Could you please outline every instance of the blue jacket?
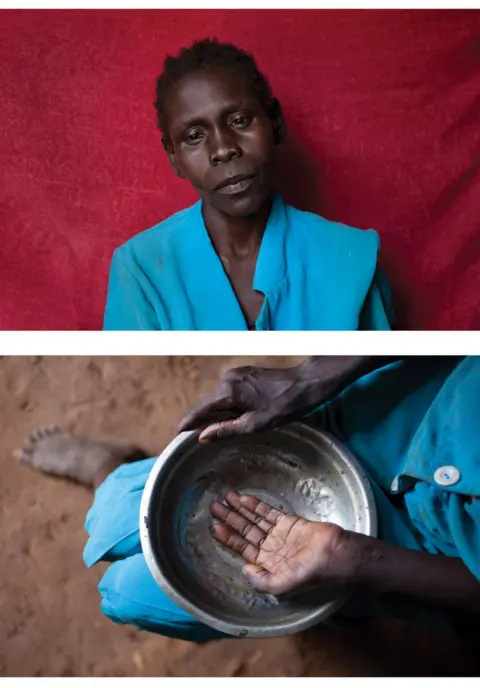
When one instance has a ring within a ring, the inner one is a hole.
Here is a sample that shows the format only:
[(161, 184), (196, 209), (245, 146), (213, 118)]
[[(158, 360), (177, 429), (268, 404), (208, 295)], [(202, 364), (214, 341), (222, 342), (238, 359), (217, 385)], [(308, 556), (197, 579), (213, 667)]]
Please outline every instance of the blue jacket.
[[(379, 238), (374, 230), (363, 231), (326, 220), (315, 214), (300, 211), (288, 205), (276, 195), (259, 252), (253, 287), (266, 296), (256, 324), (258, 330), (388, 330), (392, 319), (387, 284), (377, 268)], [(247, 324), (236, 296), (208, 234), (202, 217), (202, 203), (198, 202), (130, 240), (116, 251), (112, 261), (104, 323), (105, 330), (247, 330)]]

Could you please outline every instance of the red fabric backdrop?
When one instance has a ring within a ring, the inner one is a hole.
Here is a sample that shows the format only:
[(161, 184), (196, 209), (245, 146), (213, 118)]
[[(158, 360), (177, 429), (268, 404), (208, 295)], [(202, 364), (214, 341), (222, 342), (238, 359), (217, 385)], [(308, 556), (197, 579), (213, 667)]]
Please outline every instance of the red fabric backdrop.
[(153, 111), (154, 81), (165, 54), (206, 35), (233, 42), (253, 52), (283, 105), (290, 136), (281, 153), (280, 183), (288, 202), (358, 227), (375, 227), (382, 237), (382, 263), (390, 279), (400, 328), (480, 329), (480, 11), (282, 11), (24, 11), (0, 12), (0, 152), (1, 156), (0, 329), (96, 329), (101, 327), (110, 258), (115, 246), (196, 199), (185, 183), (174, 178), (162, 150)]

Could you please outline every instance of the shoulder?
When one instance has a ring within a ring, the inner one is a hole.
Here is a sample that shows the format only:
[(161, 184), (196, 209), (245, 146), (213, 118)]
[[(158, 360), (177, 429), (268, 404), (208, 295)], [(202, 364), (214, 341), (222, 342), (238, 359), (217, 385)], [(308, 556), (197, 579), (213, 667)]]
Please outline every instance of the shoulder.
[(331, 221), (319, 215), (309, 212), (299, 210), (287, 204), (286, 210), (290, 225), (295, 228), (295, 237), (309, 249), (313, 249), (317, 246), (321, 246), (323, 250), (335, 252), (353, 251), (357, 254), (377, 254), (380, 242), (377, 232), (372, 229), (363, 230), (342, 223)]
[(161, 222), (139, 233), (117, 248), (115, 252), (115, 257), (126, 262), (144, 262), (153, 256), (164, 255), (175, 250), (180, 238), (184, 239), (184, 231), (196, 220), (198, 213), (198, 203), (172, 215)]

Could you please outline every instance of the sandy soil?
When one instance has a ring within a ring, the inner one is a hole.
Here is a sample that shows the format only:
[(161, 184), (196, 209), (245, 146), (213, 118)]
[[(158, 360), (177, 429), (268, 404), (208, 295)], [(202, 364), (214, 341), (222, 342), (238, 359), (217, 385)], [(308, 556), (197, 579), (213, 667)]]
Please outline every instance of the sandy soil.
[[(11, 456), (25, 434), (44, 424), (58, 423), (78, 433), (96, 437), (114, 437), (138, 442), (153, 454), (158, 453), (173, 435), (175, 425), (181, 415), (201, 395), (211, 390), (222, 371), (247, 362), (267, 363), (267, 359), (159, 357), (155, 358), (73, 357), (0, 358), (0, 424), (3, 440), (0, 452), (0, 552), (0, 674), (6, 676), (218, 676), (460, 675), (480, 673), (473, 642), (398, 622), (376, 622), (349, 632), (321, 628), (297, 637), (267, 640), (228, 640), (201, 646), (151, 635), (115, 625), (101, 615), (96, 585), (105, 567), (101, 565), (90, 571), (83, 566), (81, 552), (86, 539), (82, 524), (92, 496), (85, 488), (34, 473), (18, 464)], [(287, 359), (270, 359), (269, 365), (287, 365)]]

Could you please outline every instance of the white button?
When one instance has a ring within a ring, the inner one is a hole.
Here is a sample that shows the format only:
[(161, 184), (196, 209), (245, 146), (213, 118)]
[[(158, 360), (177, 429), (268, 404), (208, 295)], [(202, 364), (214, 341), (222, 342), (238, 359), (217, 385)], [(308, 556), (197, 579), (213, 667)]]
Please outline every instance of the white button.
[(396, 476), (393, 480), (391, 484), (391, 491), (393, 492), (397, 492), (399, 488), (399, 476)]
[(441, 486), (450, 486), (454, 485), (459, 482), (461, 476), (460, 472), (456, 467), (452, 466), (442, 466), (435, 471), (434, 475), (434, 479), (437, 484)]

